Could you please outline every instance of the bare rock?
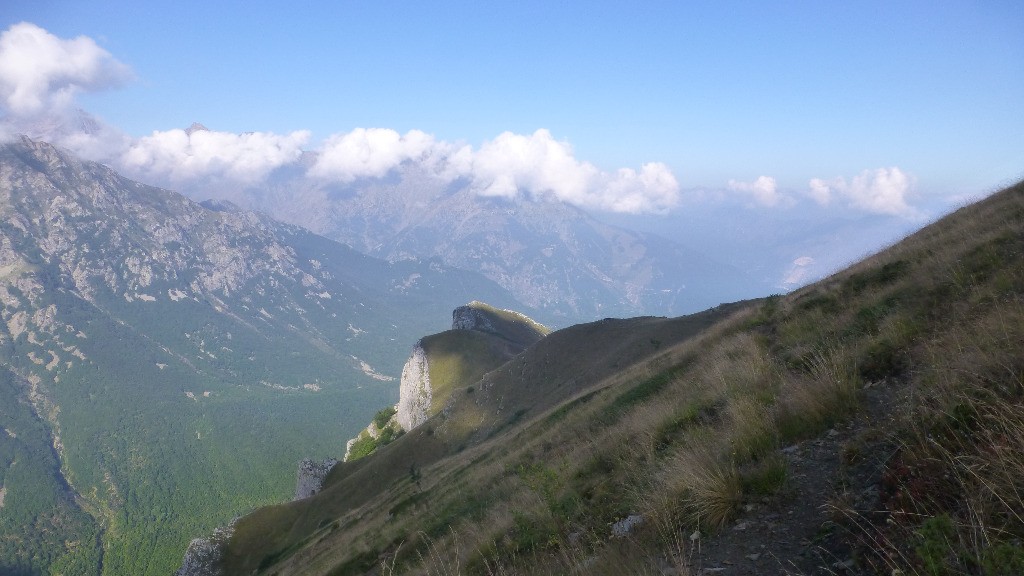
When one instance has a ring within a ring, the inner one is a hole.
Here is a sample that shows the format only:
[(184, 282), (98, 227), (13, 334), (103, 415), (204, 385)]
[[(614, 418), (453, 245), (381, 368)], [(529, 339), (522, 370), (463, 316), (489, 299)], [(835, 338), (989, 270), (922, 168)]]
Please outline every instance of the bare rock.
[(300, 462), (298, 470), (295, 495), (293, 500), (299, 500), (307, 498), (319, 492), (322, 487), (324, 480), (330, 471), (339, 461), (333, 458), (329, 458), (319, 462), (314, 461), (310, 459), (305, 459)]
[(422, 346), (422, 342), (418, 341), (414, 346), (412, 354), (403, 368), (400, 387), (400, 397), (397, 409), (396, 418), (399, 424), (404, 430), (409, 431), (426, 421), (431, 404), (432, 396), (429, 374), (429, 368), (426, 354)]
[(222, 563), (223, 555), (223, 547), (230, 539), (234, 531), (234, 522), (226, 527), (217, 528), (211, 537), (193, 539), (186, 550), (181, 567), (175, 572), (175, 576), (222, 576), (224, 572)]

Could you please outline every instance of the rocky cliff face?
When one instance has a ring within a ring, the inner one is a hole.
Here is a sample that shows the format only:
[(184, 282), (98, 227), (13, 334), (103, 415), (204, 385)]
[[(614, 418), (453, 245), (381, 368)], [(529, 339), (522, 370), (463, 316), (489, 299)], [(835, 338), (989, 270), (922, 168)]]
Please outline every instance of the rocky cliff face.
[(319, 462), (314, 461), (310, 459), (305, 459), (301, 461), (298, 469), (295, 494), (293, 500), (299, 500), (310, 497), (320, 491), (324, 480), (329, 473), (338, 462), (336, 459), (330, 458)]
[(130, 302), (213, 296), (223, 298), (255, 279), (272, 275), (287, 276), (304, 283), (311, 295), (325, 293), (324, 279), (307, 271), (293, 249), (282, 242), (270, 220), (242, 210), (214, 213), (177, 194), (132, 182), (101, 166), (76, 160), (46, 144), (25, 139), (5, 151), (5, 160), (0, 166), (0, 189), (4, 203), (6, 260), (11, 260), (10, 249), (35, 252), (46, 261), (57, 264), (71, 278), (74, 291), (85, 300), (95, 303), (100, 292), (107, 291)]
[(414, 345), (412, 353), (405, 365), (402, 372), (400, 388), (400, 397), (397, 409), (396, 418), (404, 430), (409, 431), (426, 421), (431, 406), (432, 394), (429, 375), (429, 366), (427, 356), (420, 341)]
[(175, 572), (174, 576), (223, 576), (222, 558), (223, 548), (234, 532), (234, 523), (226, 527), (216, 529), (213, 535), (207, 538), (196, 538), (191, 541), (184, 556), (182, 566)]
[[(403, 370), (396, 418), (403, 429), (408, 431), (421, 424), (441, 407), (433, 404), (443, 404), (445, 393), (450, 393), (452, 386), (464, 386), (486, 371), (494, 368), (546, 335), (549, 330), (525, 315), (514, 311), (497, 309), (478, 301), (453, 309), (451, 331), (424, 338), (417, 342)], [(432, 383), (430, 377), (431, 350), (443, 350), (446, 364), (444, 371), (450, 381)], [(467, 331), (488, 335), (472, 344), (454, 332)], [(435, 386), (443, 388), (440, 401)]]

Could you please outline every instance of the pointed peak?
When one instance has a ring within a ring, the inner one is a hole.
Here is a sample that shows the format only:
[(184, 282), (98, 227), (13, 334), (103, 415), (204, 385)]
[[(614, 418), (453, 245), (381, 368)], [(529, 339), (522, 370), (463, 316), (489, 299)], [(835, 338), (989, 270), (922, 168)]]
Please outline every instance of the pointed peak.
[(194, 133), (200, 131), (210, 131), (207, 127), (202, 124), (198, 122), (193, 122), (185, 131), (187, 135), (191, 136)]

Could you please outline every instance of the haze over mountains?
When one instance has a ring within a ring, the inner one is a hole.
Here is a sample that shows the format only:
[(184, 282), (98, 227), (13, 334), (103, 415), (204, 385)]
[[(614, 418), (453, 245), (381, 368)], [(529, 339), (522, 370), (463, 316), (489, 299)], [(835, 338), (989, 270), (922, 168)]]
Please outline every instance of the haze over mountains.
[(69, 147), (113, 166), (139, 180), (181, 191), (195, 200), (223, 199), (306, 228), (387, 260), (433, 257), (460, 268), (478, 271), (512, 291), (524, 305), (548, 309), (552, 316), (580, 319), (641, 313), (672, 314), (696, 311), (725, 300), (788, 290), (825, 275), (920, 226), (927, 213), (912, 204), (914, 178), (895, 167), (866, 171), (853, 179), (816, 179), (814, 192), (782, 190), (768, 176), (751, 183), (730, 181), (728, 189), (684, 189), (657, 163), (609, 174), (573, 157), (572, 148), (543, 129), (529, 135), (503, 134), (477, 149), (441, 141), (416, 130), (403, 134), (387, 129), (359, 129), (333, 137), (319, 147), (307, 145), (308, 134), (224, 133), (197, 123), (134, 140), (81, 111), (66, 111), (46, 121), (11, 117), (6, 131), (22, 131)]
[(639, 314), (677, 314), (695, 311), (763, 289), (741, 271), (664, 239), (602, 223), (579, 208), (555, 200), (480, 195), (467, 180), (443, 180), (413, 164), (403, 164), (383, 178), (340, 184), (309, 178), (294, 170), (274, 175), (265, 187), (202, 189), (194, 194), (210, 193), (353, 246), (356, 250), (392, 261), (437, 257), (450, 266), (479, 272), (516, 295), (522, 306), (541, 310), (549, 317), (571, 320)]

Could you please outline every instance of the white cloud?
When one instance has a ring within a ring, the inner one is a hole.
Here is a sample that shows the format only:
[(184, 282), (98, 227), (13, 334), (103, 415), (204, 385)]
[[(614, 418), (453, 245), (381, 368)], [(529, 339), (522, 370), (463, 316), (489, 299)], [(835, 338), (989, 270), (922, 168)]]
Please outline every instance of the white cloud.
[(616, 174), (605, 186), (598, 205), (610, 211), (629, 213), (660, 212), (673, 208), (679, 203), (680, 196), (678, 183), (671, 171), (665, 164), (654, 162), (643, 164), (639, 172), (629, 168), (619, 169)]
[(349, 133), (333, 135), (326, 140), (317, 160), (308, 173), (314, 177), (348, 182), (361, 178), (380, 178), (406, 161), (420, 162), (433, 172), (442, 158), (449, 150), (450, 146), (436, 142), (433, 136), (417, 130), (412, 130), (403, 135), (391, 129), (373, 128), (358, 128)]
[(349, 182), (362, 178), (380, 178), (407, 162), (414, 163), (435, 176), (450, 181), (464, 177), (476, 193), (485, 196), (512, 198), (523, 196), (535, 198), (551, 198), (587, 208), (634, 213), (663, 211), (675, 206), (679, 199), (679, 185), (668, 167), (659, 163), (644, 164), (639, 170), (623, 168), (611, 174), (603, 172), (591, 164), (576, 159), (569, 144), (555, 140), (547, 130), (538, 130), (529, 136), (505, 132), (475, 150), (469, 146), (458, 147), (415, 129), (403, 135), (393, 130), (376, 128), (358, 128), (349, 133), (334, 135), (327, 139), (316, 162), (307, 173), (315, 178)]
[[(411, 164), (445, 181), (464, 179), (474, 192), (485, 196), (547, 198), (587, 208), (626, 213), (664, 212), (678, 205), (680, 199), (679, 184), (670, 169), (662, 163), (644, 163), (639, 169), (621, 168), (609, 174), (589, 163), (576, 159), (569, 144), (555, 140), (546, 129), (527, 136), (505, 132), (477, 149), (436, 140), (433, 136), (414, 129), (402, 135), (391, 129), (362, 128), (329, 137), (317, 152), (316, 160), (305, 173), (316, 180), (348, 182), (383, 177), (404, 164)], [(163, 185), (191, 187), (216, 184), (224, 179), (249, 185), (259, 185), (275, 168), (297, 164), (310, 137), (308, 130), (281, 134), (258, 132), (239, 134), (206, 130), (165, 130), (135, 140), (95, 125), (88, 130), (73, 131), (50, 140), (117, 167), (131, 177)]]
[(808, 194), (814, 201), (823, 206), (828, 205), (831, 200), (831, 188), (823, 179), (815, 178), (810, 180), (809, 185), (810, 189)]
[(729, 180), (728, 185), (730, 190), (751, 194), (758, 203), (767, 206), (775, 206), (781, 201), (782, 196), (778, 193), (775, 178), (767, 176), (759, 176), (755, 181), (751, 183), (733, 180)]
[(909, 205), (907, 198), (911, 191), (913, 183), (913, 178), (896, 167), (864, 170), (861, 174), (850, 179), (839, 177), (829, 181), (816, 178), (809, 182), (810, 191), (809, 195), (821, 204), (826, 204), (834, 197), (842, 198), (852, 207), (871, 213), (900, 216), (911, 218), (919, 216), (918, 210)]
[(259, 132), (237, 134), (205, 130), (187, 131), (176, 129), (167, 131), (156, 131), (152, 135), (138, 139), (121, 155), (119, 163), (127, 172), (180, 184), (199, 179), (224, 178), (243, 183), (252, 184), (261, 181), (274, 169), (298, 160), (310, 135), (308, 131), (298, 131), (283, 135)]
[(619, 169), (613, 174), (603, 172), (590, 163), (577, 160), (569, 144), (555, 140), (549, 131), (541, 129), (530, 135), (523, 135), (506, 132), (486, 143), (475, 153), (459, 150), (462, 157), (457, 164), (471, 180), (473, 188), (479, 193), (486, 196), (516, 197), (522, 194), (534, 197), (548, 197), (583, 207), (618, 212), (638, 213), (664, 211), (677, 205), (679, 200), (679, 185), (668, 167), (660, 163), (645, 163), (639, 171), (628, 168)]
[(802, 256), (795, 259), (791, 264), (789, 268), (784, 274), (781, 285), (785, 289), (791, 289), (806, 282), (810, 277), (812, 270), (811, 266), (815, 263), (815, 259), (810, 256)]
[(487, 196), (515, 197), (522, 191), (539, 196), (548, 195), (574, 203), (582, 203), (599, 172), (593, 165), (575, 160), (570, 145), (555, 140), (547, 130), (538, 130), (529, 136), (505, 132), (493, 140), (485, 143), (473, 157), (471, 171), (474, 185), (480, 194)]
[(31, 23), (24, 22), (13, 25), (0, 35), (0, 104), (10, 115), (31, 116), (53, 110), (67, 109), (72, 103), (76, 94), (83, 91), (95, 91), (120, 86), (132, 76), (129, 68), (117, 60), (88, 37), (82, 36), (68, 40), (62, 39)]

